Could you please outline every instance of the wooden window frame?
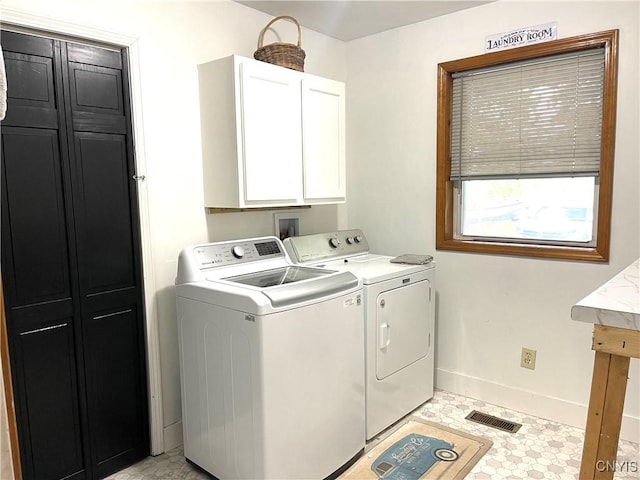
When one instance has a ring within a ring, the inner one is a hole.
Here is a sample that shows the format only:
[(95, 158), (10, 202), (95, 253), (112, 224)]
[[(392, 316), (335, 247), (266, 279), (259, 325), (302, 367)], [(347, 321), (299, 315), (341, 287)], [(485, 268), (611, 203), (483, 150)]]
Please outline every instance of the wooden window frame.
[[(436, 249), (453, 251), (559, 259), (607, 262), (609, 258), (616, 114), (617, 94), (618, 30), (611, 30), (490, 53), (438, 64), (436, 207)], [(451, 162), (450, 141), (452, 88), (452, 75), (456, 73), (559, 54), (586, 50), (595, 48), (605, 48), (602, 117), (601, 153), (597, 209), (597, 233), (595, 246), (584, 247), (478, 240), (454, 239), (455, 228), (454, 219), (454, 182), (450, 180)]]

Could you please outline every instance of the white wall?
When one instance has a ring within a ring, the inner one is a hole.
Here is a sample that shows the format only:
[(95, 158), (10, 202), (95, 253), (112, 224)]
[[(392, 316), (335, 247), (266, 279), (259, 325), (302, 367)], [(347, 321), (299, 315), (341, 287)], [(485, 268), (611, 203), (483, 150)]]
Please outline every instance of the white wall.
[[(142, 123), (143, 138), (137, 140), (147, 170), (137, 172), (148, 177), (142, 187), (148, 197), (151, 244), (145, 254), (151, 256), (154, 283), (145, 287), (151, 290), (159, 329), (163, 414), (165, 430), (165, 448), (169, 449), (181, 443), (181, 413), (174, 290), (177, 257), (180, 250), (190, 244), (216, 240), (273, 234), (273, 214), (269, 212), (206, 216), (203, 204), (197, 64), (233, 54), (252, 57), (260, 31), (272, 17), (230, 1), (189, 2), (133, 1), (3, 0), (2, 7), (5, 13), (12, 10), (85, 26), (138, 38), (141, 114), (135, 120)], [(305, 72), (343, 81), (346, 75), (346, 55), (344, 43), (303, 28), (302, 45), (307, 55)], [(336, 229), (345, 215), (338, 206), (319, 206), (300, 212), (302, 233)], [(274, 25), (284, 41), (296, 41), (295, 26), (286, 22), (279, 22)], [(264, 43), (275, 41), (267, 36)]]
[[(434, 253), (437, 263), (437, 387), (584, 428), (594, 354), (590, 349), (592, 326), (570, 320), (571, 306), (640, 256), (639, 125), (639, 2), (528, 2), (500, 1), (350, 42), (347, 49), (348, 155), (350, 163), (348, 217), (349, 226), (364, 228), (373, 250), (390, 254), (413, 252)], [(435, 251), (436, 67), (441, 62), (482, 54), (485, 36), (557, 20), (559, 38), (620, 28), (620, 47), (616, 149), (610, 263), (602, 264)], [(640, 375), (637, 360), (632, 358), (622, 435), (638, 442), (640, 427)], [(538, 350), (535, 372), (519, 367), (520, 349), (524, 346)]]

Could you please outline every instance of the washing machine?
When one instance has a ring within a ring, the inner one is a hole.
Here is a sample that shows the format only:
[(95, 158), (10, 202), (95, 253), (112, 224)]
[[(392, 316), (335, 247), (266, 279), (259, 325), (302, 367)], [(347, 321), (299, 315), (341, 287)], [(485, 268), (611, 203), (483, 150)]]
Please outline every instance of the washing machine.
[(288, 253), (295, 262), (302, 265), (310, 265), (353, 273), (362, 281), (365, 307), (365, 367), (366, 439), (370, 440), (383, 430), (390, 426), (433, 397), (434, 385), (434, 342), (435, 286), (436, 273), (435, 262), (424, 264), (404, 264), (391, 262), (392, 256), (370, 254), (367, 239), (361, 230), (354, 229), (287, 238), (284, 243)]
[(361, 281), (351, 272), (294, 265), (276, 236), (190, 246), (179, 253), (176, 293), (185, 458), (219, 479), (319, 479), (336, 477), (362, 454), (365, 444), (364, 391), (364, 313)]

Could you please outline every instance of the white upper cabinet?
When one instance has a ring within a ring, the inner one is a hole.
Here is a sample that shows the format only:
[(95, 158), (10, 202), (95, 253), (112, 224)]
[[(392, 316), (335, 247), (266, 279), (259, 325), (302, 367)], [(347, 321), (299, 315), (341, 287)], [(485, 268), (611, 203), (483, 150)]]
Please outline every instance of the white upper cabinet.
[(235, 55), (198, 66), (199, 72), (205, 207), (241, 208), (300, 205), (343, 202), (345, 198), (344, 84)]

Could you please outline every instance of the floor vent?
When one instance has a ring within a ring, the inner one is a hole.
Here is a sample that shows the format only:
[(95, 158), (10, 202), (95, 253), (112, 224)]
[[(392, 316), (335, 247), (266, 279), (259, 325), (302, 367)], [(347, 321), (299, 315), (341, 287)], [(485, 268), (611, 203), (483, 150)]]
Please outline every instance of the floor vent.
[(474, 410), (470, 414), (465, 417), (466, 419), (474, 422), (492, 427), (504, 431), (511, 433), (515, 433), (519, 430), (522, 425), (517, 423), (506, 420)]

